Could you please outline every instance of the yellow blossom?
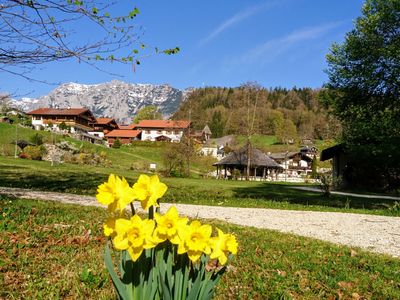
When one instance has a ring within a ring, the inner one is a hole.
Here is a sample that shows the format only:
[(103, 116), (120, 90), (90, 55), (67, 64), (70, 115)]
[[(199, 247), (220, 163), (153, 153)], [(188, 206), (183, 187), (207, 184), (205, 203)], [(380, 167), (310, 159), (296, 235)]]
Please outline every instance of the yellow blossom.
[(149, 249), (157, 246), (152, 237), (153, 232), (155, 225), (154, 220), (147, 219), (143, 220), (137, 215), (135, 215), (128, 220), (122, 218), (115, 220), (115, 229), (116, 235), (113, 240), (114, 245), (116, 249), (121, 250), (127, 250), (129, 253), (133, 261), (135, 261), (139, 258), (142, 253), (144, 249)]
[(218, 260), (222, 265), (226, 264), (227, 260), (227, 255), (229, 252), (233, 254), (236, 254), (238, 245), (235, 236), (228, 234), (223, 233), (220, 229), (217, 228), (218, 233), (218, 237), (214, 237), (210, 239), (210, 242), (212, 250), (210, 257), (212, 259), (218, 259)]
[(103, 227), (104, 235), (107, 236), (111, 236), (115, 235), (115, 218), (108, 218), (104, 224), (103, 223)]
[(137, 197), (141, 202), (142, 208), (146, 210), (152, 206), (159, 207), (157, 200), (163, 196), (167, 190), (167, 186), (163, 183), (160, 182), (158, 176), (154, 175), (150, 177), (146, 175), (140, 175), (138, 180), (133, 186), (133, 188), (136, 193)]
[(108, 181), (98, 186), (96, 198), (101, 204), (108, 205), (108, 210), (111, 212), (117, 211), (121, 212), (125, 207), (135, 199), (135, 193), (133, 189), (129, 185), (125, 178), (120, 178), (114, 174), (110, 174)]
[(181, 240), (180, 244), (178, 246), (178, 254), (188, 253), (189, 258), (192, 262), (196, 262), (201, 257), (202, 253), (210, 254), (211, 250), (209, 244), (212, 228), (210, 225), (203, 225), (198, 221), (195, 220), (189, 225), (180, 228), (178, 233)]
[(155, 212), (155, 219), (157, 226), (155, 230), (154, 235), (158, 242), (162, 242), (168, 239), (174, 244), (179, 244), (180, 242), (178, 233), (178, 229), (186, 225), (188, 221), (188, 218), (180, 218), (177, 210), (175, 206), (171, 206), (168, 210), (165, 215), (161, 215)]

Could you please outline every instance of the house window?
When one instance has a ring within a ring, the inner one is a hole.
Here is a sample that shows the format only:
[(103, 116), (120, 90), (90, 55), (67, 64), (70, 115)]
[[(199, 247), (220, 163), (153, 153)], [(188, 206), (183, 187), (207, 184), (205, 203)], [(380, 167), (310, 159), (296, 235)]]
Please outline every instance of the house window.
[(150, 130), (145, 130), (146, 135), (147, 134), (151, 134)]
[(157, 134), (162, 134), (162, 130), (157, 130)]
[(172, 131), (168, 130), (167, 129), (166, 134), (171, 135), (172, 133)]
[(174, 133), (175, 135), (179, 135), (181, 132), (177, 130), (175, 130)]

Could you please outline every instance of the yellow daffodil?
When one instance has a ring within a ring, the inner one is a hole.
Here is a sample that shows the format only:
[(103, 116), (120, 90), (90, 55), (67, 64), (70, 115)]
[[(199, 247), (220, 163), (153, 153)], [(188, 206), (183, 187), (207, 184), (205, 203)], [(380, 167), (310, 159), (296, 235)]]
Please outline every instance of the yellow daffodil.
[(210, 239), (210, 243), (212, 250), (210, 257), (212, 259), (218, 259), (218, 260), (222, 265), (226, 264), (227, 260), (227, 255), (229, 252), (233, 254), (237, 254), (237, 247), (238, 245), (235, 236), (228, 234), (223, 233), (220, 229), (217, 228), (218, 233), (218, 237), (214, 237)]
[(155, 230), (154, 235), (158, 242), (162, 242), (168, 239), (171, 243), (179, 245), (180, 241), (178, 233), (178, 229), (186, 225), (188, 221), (188, 218), (180, 218), (177, 210), (175, 206), (171, 206), (168, 210), (165, 215), (161, 215), (155, 212), (155, 219), (157, 226)]
[(115, 223), (116, 219), (114, 218), (108, 218), (103, 226), (104, 235), (107, 236), (114, 236), (115, 234)]
[(144, 249), (149, 249), (157, 246), (152, 237), (153, 232), (155, 225), (154, 220), (147, 219), (143, 220), (137, 215), (135, 215), (128, 220), (122, 218), (115, 220), (115, 229), (116, 235), (113, 240), (114, 245), (116, 249), (121, 250), (127, 250), (129, 253), (133, 261), (135, 261), (139, 258), (142, 253)]
[(136, 198), (134, 190), (130, 187), (127, 181), (123, 177), (122, 179), (117, 176), (110, 174), (108, 181), (98, 186), (96, 198), (101, 204), (108, 205), (108, 210), (111, 212), (117, 211), (121, 212), (124, 208)]
[(137, 195), (137, 199), (141, 201), (142, 208), (146, 210), (152, 206), (159, 207), (157, 200), (163, 196), (167, 190), (167, 186), (163, 183), (160, 182), (158, 176), (154, 175), (150, 177), (146, 175), (140, 175), (138, 181), (134, 184), (133, 188)]
[(178, 247), (178, 254), (188, 253), (189, 258), (192, 262), (196, 262), (201, 257), (202, 253), (210, 254), (211, 250), (209, 244), (210, 237), (212, 232), (212, 227), (209, 225), (203, 225), (198, 221), (195, 220), (189, 225), (180, 228), (178, 232), (181, 241)]

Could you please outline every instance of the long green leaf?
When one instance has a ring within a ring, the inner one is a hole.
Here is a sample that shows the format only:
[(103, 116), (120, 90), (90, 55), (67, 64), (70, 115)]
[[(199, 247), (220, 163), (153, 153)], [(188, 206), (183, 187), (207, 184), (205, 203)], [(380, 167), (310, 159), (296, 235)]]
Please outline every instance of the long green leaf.
[(106, 243), (104, 254), (104, 259), (106, 267), (112, 279), (112, 280), (117, 292), (120, 299), (128, 299), (127, 293), (126, 292), (126, 288), (118, 276), (115, 271), (110, 252), (110, 250), (107, 244)]

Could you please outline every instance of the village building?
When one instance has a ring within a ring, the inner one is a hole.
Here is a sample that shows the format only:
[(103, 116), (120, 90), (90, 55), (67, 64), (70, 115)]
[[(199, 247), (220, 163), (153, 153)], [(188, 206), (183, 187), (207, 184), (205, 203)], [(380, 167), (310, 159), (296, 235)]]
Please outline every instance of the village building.
[(289, 152), (269, 153), (269, 156), (276, 162), (285, 170), (282, 176), (284, 177), (285, 181), (294, 181), (290, 179), (301, 178), (299, 177), (304, 177), (311, 174), (312, 170), (312, 162), (315, 157), (315, 153), (313, 157), (308, 153), (304, 151), (299, 151), (297, 152)]
[(118, 129), (123, 130), (132, 130), (136, 129), (137, 125), (138, 124), (130, 124), (128, 125), (118, 124)]
[(47, 129), (52, 130), (61, 131), (60, 126), (61, 124), (65, 124), (69, 129), (71, 133), (83, 133), (87, 134), (88, 132), (92, 131), (92, 124), (96, 122), (96, 119), (89, 109), (83, 108), (40, 108), (27, 113), (32, 119), (32, 125), (36, 130)]
[(92, 124), (91, 124), (93, 128), (89, 133), (89, 134), (102, 138), (104, 138), (105, 134), (106, 134), (116, 129), (119, 129), (119, 127), (115, 120), (112, 118), (96, 118), (96, 122)]
[(180, 142), (184, 134), (188, 134), (190, 127), (191, 122), (184, 120), (141, 120), (135, 129), (142, 131), (141, 138), (142, 141), (159, 141)]
[(206, 126), (201, 130), (192, 130), (190, 135), (191, 137), (192, 138), (200, 144), (203, 144), (210, 140), (212, 133), (208, 125), (204, 125)]
[(338, 181), (341, 188), (347, 188), (353, 185), (351, 173), (353, 168), (345, 147), (343, 144), (339, 144), (325, 149), (321, 152), (320, 161), (332, 160), (332, 175), (334, 180)]
[(129, 144), (133, 141), (140, 140), (140, 137), (142, 132), (138, 130), (128, 130), (116, 129), (104, 135), (107, 140), (107, 144), (111, 147), (114, 143), (117, 138), (120, 140), (121, 144)]
[(217, 178), (229, 178), (242, 180), (246, 179), (247, 167), (250, 163), (250, 169), (249, 180), (275, 180), (280, 172), (282, 172), (282, 167), (278, 164), (266, 154), (260, 150), (252, 147), (248, 143), (247, 145), (238, 150), (230, 152), (229, 154), (218, 162), (212, 164), (217, 167)]

